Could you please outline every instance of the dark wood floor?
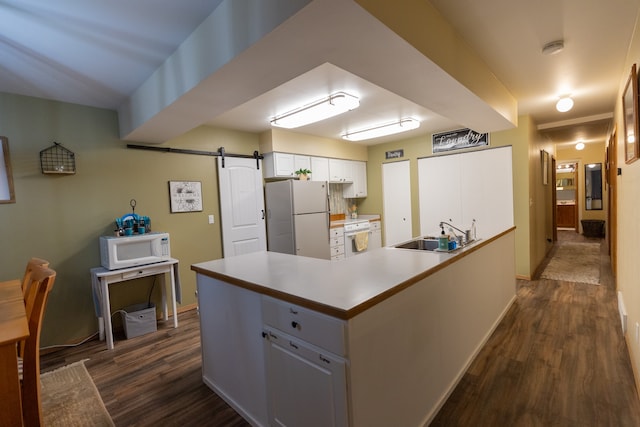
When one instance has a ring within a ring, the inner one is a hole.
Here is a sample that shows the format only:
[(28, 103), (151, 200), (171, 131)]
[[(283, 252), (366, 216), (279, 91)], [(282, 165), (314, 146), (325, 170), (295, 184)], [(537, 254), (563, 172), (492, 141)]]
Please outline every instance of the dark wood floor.
[[(620, 330), (615, 288), (606, 249), (602, 243), (601, 271), (603, 284), (599, 286), (547, 280), (519, 281), (517, 300), (434, 420), (433, 426), (640, 426), (640, 407), (626, 346)], [(115, 350), (107, 351), (104, 342), (95, 341), (42, 356), (42, 372), (83, 359), (98, 388), (108, 410), (117, 426), (248, 426), (246, 422), (201, 382), (198, 316), (195, 310), (180, 314), (180, 326), (176, 330), (160, 321), (157, 332), (129, 340), (117, 335)], [(585, 240), (582, 236), (572, 232), (560, 232), (560, 240)]]

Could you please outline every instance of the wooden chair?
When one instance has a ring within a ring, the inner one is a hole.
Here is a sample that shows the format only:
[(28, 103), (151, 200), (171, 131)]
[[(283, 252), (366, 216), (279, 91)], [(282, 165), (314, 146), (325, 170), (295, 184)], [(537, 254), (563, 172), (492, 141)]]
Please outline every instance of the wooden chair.
[[(31, 273), (35, 266), (39, 266), (48, 267), (49, 265), (49, 261), (35, 257), (32, 257), (28, 262), (22, 280), (21, 284), (21, 288), (24, 296), (28, 290), (27, 288), (30, 282)], [(9, 282), (18, 281), (18, 278), (13, 280), (0, 282), (0, 287), (4, 282)]]
[(43, 319), (47, 301), (56, 277), (56, 272), (46, 267), (34, 266), (30, 276), (25, 299), (25, 306), (30, 308), (27, 313), (30, 334), (25, 342), (24, 349), (19, 356), (19, 369), (22, 380), (22, 402), (24, 427), (42, 426), (41, 390), (40, 377), (40, 352), (39, 345)]
[[(20, 285), (25, 302), (25, 310), (27, 314), (27, 319), (29, 318), (29, 314), (31, 311), (31, 305), (33, 305), (33, 300), (29, 301), (29, 304), (27, 304), (27, 295), (29, 291), (29, 286), (31, 286), (31, 274), (36, 266), (49, 267), (49, 262), (45, 259), (37, 258), (33, 257), (27, 262), (27, 266), (22, 277), (22, 281)], [(26, 341), (21, 341), (18, 347), (18, 355), (21, 356), (24, 352), (24, 348)], [(8, 280), (0, 282), (0, 286), (6, 283), (18, 282), (18, 278), (13, 280)]]

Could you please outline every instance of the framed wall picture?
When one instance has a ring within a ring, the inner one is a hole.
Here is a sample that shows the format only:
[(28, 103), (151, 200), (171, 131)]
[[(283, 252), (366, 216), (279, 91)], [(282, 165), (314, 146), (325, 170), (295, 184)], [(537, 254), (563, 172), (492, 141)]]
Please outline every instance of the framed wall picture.
[(9, 150), (9, 143), (8, 138), (0, 135), (0, 204), (9, 203), (15, 203), (15, 196), (12, 171)]
[(202, 203), (201, 182), (195, 181), (169, 181), (170, 205), (171, 213), (184, 212), (194, 212), (203, 210)]
[(638, 157), (638, 139), (639, 135), (638, 128), (638, 88), (636, 64), (633, 65), (622, 96), (622, 101), (624, 125), (625, 162), (628, 163), (634, 162)]
[(542, 182), (544, 185), (548, 185), (549, 179), (549, 154), (546, 150), (541, 150), (541, 166)]

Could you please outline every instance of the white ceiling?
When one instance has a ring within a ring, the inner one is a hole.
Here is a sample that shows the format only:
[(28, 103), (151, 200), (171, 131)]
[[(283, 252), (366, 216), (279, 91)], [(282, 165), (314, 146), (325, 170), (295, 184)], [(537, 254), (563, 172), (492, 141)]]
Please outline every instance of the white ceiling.
[[(531, 115), (553, 142), (567, 143), (575, 141), (575, 129), (586, 142), (606, 139), (621, 79), (626, 74), (625, 61), (639, 6), (638, 0), (541, 0), (533, 2), (506, 0), (434, 0), (430, 1), (465, 39), (518, 101), (518, 113)], [(0, 91), (114, 109), (118, 108), (176, 49), (223, 0), (114, 0), (98, 2), (79, 0), (0, 0)], [(268, 118), (291, 107), (292, 99), (321, 88), (328, 90), (352, 88), (368, 101), (347, 115), (305, 128), (300, 132), (335, 138), (346, 128), (353, 128), (388, 116), (427, 119), (415, 135), (454, 128), (460, 124), (408, 99), (367, 81), (340, 67), (322, 61), (297, 77), (254, 98), (213, 114), (202, 123), (255, 132), (268, 130)], [(558, 94), (571, 93), (575, 101), (574, 109), (567, 113), (557, 113), (554, 107)], [(541, 49), (544, 44), (555, 39), (565, 39), (565, 50), (553, 56), (542, 56)], [(389, 62), (378, 74), (394, 75), (400, 66), (408, 68), (413, 64)], [(366, 30), (364, 38), (351, 43), (367, 43)], [(368, 142), (384, 142), (387, 138)]]

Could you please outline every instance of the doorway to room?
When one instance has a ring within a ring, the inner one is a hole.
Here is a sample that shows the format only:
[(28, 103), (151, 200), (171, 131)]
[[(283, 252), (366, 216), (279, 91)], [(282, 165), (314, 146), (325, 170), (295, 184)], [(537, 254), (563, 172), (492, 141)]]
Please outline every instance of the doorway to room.
[(578, 162), (564, 162), (557, 164), (556, 173), (556, 210), (557, 228), (561, 230), (573, 230), (578, 231), (578, 216), (579, 208), (578, 185)]

